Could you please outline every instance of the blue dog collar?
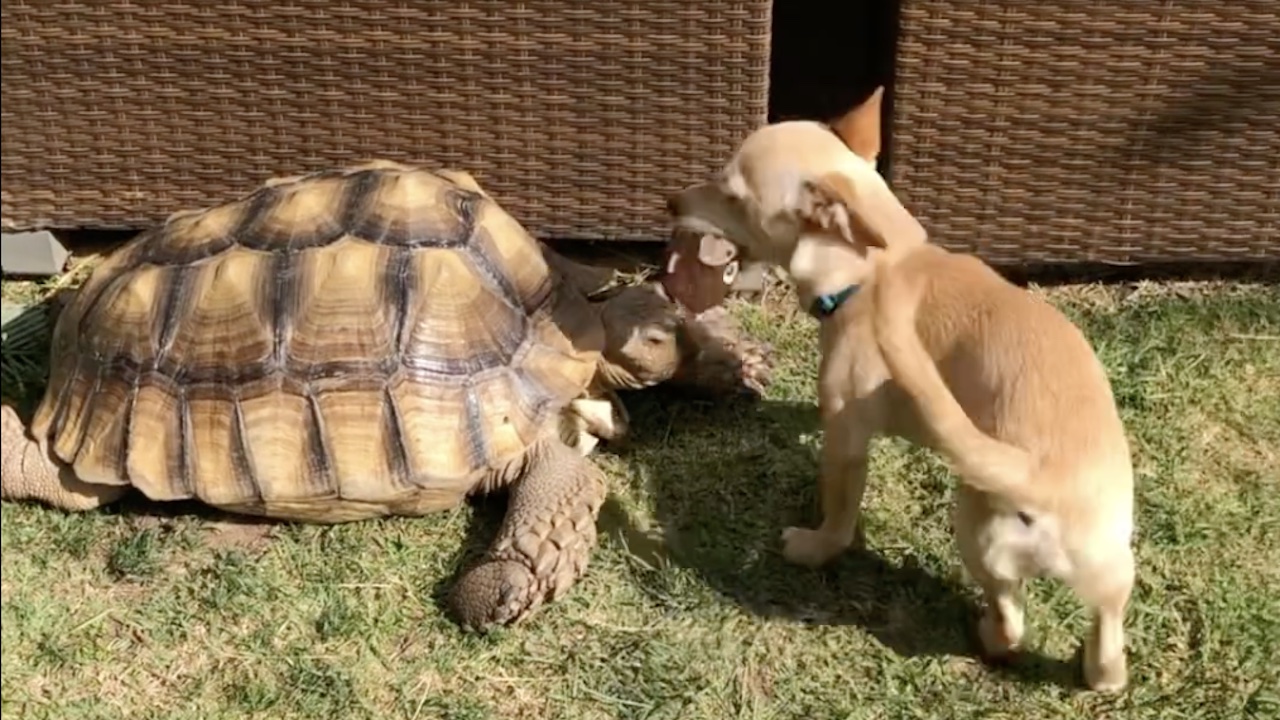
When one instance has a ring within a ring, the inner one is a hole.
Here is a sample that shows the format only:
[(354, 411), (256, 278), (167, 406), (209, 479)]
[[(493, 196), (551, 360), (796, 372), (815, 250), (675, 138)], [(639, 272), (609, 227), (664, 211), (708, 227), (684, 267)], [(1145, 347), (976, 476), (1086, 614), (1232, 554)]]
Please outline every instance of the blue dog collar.
[(855, 284), (846, 287), (835, 293), (818, 296), (814, 301), (810, 309), (810, 314), (820, 319), (830, 316), (859, 291), (860, 285)]

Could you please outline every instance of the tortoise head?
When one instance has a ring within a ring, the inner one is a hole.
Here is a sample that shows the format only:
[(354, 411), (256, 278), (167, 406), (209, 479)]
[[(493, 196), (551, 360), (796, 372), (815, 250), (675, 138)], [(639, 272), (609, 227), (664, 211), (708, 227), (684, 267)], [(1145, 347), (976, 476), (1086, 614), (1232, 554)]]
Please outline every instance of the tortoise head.
[(681, 364), (693, 351), (687, 339), (680, 310), (655, 289), (651, 283), (620, 288), (602, 301), (600, 309), (605, 333), (605, 344), (600, 374), (606, 384), (616, 389), (641, 389), (667, 381), (677, 373)]
[(648, 282), (640, 285), (625, 287), (603, 300), (601, 310), (606, 342), (599, 374), (605, 384), (616, 389), (639, 389), (668, 382), (690, 390), (725, 396), (746, 395), (758, 397), (762, 394), (772, 378), (772, 347), (745, 336), (725, 307), (716, 307), (695, 316), (668, 298), (657, 282)]

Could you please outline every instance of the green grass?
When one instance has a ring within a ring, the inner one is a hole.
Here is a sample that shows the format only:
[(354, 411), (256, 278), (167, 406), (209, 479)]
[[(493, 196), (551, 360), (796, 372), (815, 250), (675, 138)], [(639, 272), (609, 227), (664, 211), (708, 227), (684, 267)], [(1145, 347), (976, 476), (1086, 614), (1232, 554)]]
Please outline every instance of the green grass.
[(970, 631), (974, 592), (962, 579), (947, 527), (950, 477), (934, 457), (890, 440), (877, 444), (867, 505), (869, 553), (850, 555), (821, 573), (790, 567), (778, 556), (781, 527), (815, 520), (814, 327), (784, 301), (737, 309), (749, 327), (779, 350), (777, 382), (764, 403), (716, 406), (650, 393), (629, 399), (637, 434), (630, 448), (598, 456), (612, 477), (613, 497), (601, 521), (605, 532), (589, 573), (570, 594), (523, 626), (486, 636), (465, 635), (443, 616), (439, 596), (497, 525), (502, 503), (490, 501), (421, 520), (387, 520), (328, 527), (258, 524), (132, 501), (110, 510), (76, 515), (9, 503), (3, 505), (3, 714), (14, 718), (559, 718), (854, 719), (887, 718), (1228, 718), (1280, 716), (1280, 470), (1280, 288), (1262, 285), (1184, 285), (1064, 288), (1047, 293), (1087, 330), (1111, 374), (1137, 458), (1140, 578), (1127, 624), (1133, 685), (1117, 698), (1081, 691), (1075, 654), (1087, 619), (1067, 589), (1048, 581), (1031, 586), (1028, 621), (1033, 652), (1004, 669), (974, 661)]

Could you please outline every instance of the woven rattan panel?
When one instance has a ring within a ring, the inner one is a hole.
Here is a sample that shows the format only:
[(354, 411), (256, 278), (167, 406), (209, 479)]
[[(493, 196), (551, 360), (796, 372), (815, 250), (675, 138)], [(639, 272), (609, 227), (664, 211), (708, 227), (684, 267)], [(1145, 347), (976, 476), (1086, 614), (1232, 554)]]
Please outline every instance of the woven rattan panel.
[(633, 2), (368, 0), (84, 1), (2, 0), (2, 219), (6, 227), (138, 227), (175, 211), (236, 197), (267, 178), (375, 158), (466, 168), (536, 235), (566, 238), (659, 238), (665, 234), (662, 195), (719, 166), (739, 139), (766, 119), (771, 2), (654, 0)]
[(1280, 3), (1275, 0), (1096, 2), (1092, 0), (903, 0), (894, 109), (892, 175), (896, 189), (943, 245), (978, 252), (997, 264), (1280, 259)]

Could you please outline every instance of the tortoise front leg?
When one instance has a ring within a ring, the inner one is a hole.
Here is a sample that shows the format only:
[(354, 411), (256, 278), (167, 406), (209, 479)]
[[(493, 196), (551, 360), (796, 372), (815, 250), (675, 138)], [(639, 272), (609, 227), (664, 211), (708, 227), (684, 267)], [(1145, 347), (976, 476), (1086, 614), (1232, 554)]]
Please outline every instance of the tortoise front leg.
[(71, 468), (60, 462), (30, 436), (14, 408), (7, 404), (0, 406), (0, 499), (19, 501), (37, 501), (65, 511), (85, 511), (113, 503), (127, 493), (129, 487), (125, 485), (88, 484), (75, 477)]
[(612, 442), (620, 442), (629, 434), (630, 422), (629, 414), (617, 393), (611, 390), (601, 390), (592, 393), (593, 397), (584, 397), (573, 400), (562, 414), (562, 440), (582, 456), (590, 455), (601, 440)]
[(593, 464), (562, 443), (550, 440), (529, 450), (522, 477), (512, 485), (508, 510), (496, 538), (480, 562), (464, 574), (452, 590), (450, 605), (463, 626), (482, 631), (494, 625), (514, 624), (525, 619), (544, 603), (556, 600), (584, 573), (597, 540), (596, 520), (607, 493), (603, 473)]
[(670, 383), (719, 395), (743, 394), (755, 397), (761, 397), (772, 380), (773, 362), (773, 349), (770, 344), (748, 337), (724, 307), (715, 307), (695, 317), (686, 317), (680, 342), (688, 344), (684, 359)]

